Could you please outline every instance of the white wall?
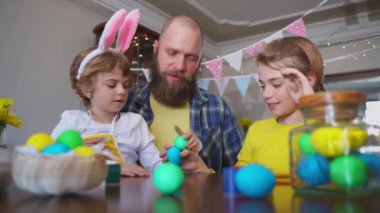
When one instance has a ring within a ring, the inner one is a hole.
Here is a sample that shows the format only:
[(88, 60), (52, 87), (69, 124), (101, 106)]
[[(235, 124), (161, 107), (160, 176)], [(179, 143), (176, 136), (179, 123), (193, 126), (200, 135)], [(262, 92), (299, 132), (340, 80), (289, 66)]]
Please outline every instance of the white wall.
[(7, 140), (10, 145), (21, 144), (33, 133), (41, 131), (50, 133), (58, 121), (63, 110), (76, 108), (80, 107), (80, 101), (70, 88), (69, 77), (69, 68), (74, 55), (80, 50), (93, 45), (94, 39), (92, 32), (93, 26), (109, 18), (74, 1), (66, 0), (1, 0), (0, 6), (0, 97), (9, 97), (14, 99), (15, 104), (11, 110), (20, 115), (25, 125), (19, 129), (11, 127), (7, 128)]

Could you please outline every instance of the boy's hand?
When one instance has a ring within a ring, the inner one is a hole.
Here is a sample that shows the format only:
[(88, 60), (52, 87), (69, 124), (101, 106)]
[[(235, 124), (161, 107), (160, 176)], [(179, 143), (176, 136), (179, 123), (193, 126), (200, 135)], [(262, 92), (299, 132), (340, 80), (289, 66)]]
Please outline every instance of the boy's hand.
[(298, 70), (293, 68), (283, 68), (281, 69), (281, 73), (287, 80), (288, 78), (288, 85), (287, 89), (288, 93), (293, 100), (297, 103), (299, 103), (299, 100), (302, 96), (314, 94), (314, 91), (312, 87), (311, 83), (307, 77), (302, 73)]
[(121, 170), (121, 174), (122, 176), (135, 177), (148, 177), (149, 175), (147, 171), (143, 168), (139, 166), (135, 165), (122, 165)]
[(202, 146), (201, 142), (197, 136), (191, 131), (189, 131), (183, 134), (184, 139), (187, 139), (188, 141), (187, 145), (186, 146), (187, 149), (193, 152), (199, 152), (201, 150)]

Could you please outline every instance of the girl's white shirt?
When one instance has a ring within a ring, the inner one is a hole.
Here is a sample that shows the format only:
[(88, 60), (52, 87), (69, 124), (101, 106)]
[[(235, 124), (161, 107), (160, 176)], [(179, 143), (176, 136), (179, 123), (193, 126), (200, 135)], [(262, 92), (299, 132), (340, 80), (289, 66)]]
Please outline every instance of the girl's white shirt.
[(51, 136), (55, 141), (61, 132), (69, 129), (79, 131), (82, 137), (91, 136), (104, 133), (112, 134), (119, 149), (123, 157), (127, 164), (136, 164), (136, 161), (139, 159), (143, 167), (150, 173), (152, 173), (156, 167), (163, 162), (159, 156), (159, 151), (154, 144), (155, 137), (150, 132), (147, 124), (141, 115), (132, 112), (120, 113), (119, 119), (115, 120), (110, 124), (105, 124), (94, 121), (88, 111), (76, 110), (66, 110), (61, 115), (61, 119), (51, 134)]

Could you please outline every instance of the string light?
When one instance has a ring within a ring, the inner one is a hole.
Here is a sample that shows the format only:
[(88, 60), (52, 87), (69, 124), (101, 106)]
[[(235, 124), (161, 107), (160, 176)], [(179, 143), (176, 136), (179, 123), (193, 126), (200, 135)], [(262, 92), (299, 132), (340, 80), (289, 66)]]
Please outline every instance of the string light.
[[(363, 48), (363, 44), (362, 46), (357, 45), (363, 43), (367, 45), (371, 45), (369, 49), (368, 46), (366, 49), (356, 52), (351, 52), (348, 54), (341, 54), (341, 56), (333, 57), (335, 58), (325, 59), (324, 62), (325, 64), (341, 60), (352, 58), (356, 60), (359, 60), (361, 55), (361, 57), (365, 57), (367, 56), (367, 52), (369, 52), (379, 48), (375, 43), (380, 39), (380, 36), (376, 36), (371, 38), (355, 41), (346, 43), (342, 45), (342, 49), (344, 49), (347, 51), (351, 45), (356, 48)], [(330, 42), (329, 42), (325, 44), (327, 45), (325, 46), (332, 46)]]

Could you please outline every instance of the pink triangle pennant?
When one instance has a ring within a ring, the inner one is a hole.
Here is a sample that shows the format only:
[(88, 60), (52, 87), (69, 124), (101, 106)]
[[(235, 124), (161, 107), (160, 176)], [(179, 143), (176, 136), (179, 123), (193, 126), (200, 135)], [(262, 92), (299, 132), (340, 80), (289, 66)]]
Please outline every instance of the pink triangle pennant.
[(292, 23), (288, 25), (285, 29), (287, 31), (296, 35), (300, 36), (305, 37), (307, 36), (306, 31), (306, 30), (303, 19), (301, 18), (298, 19)]
[(246, 52), (254, 58), (256, 57), (259, 52), (262, 48), (263, 46), (262, 42), (256, 42), (256, 43), (250, 46), (243, 50)]
[(213, 61), (207, 62), (205, 63), (207, 68), (210, 70), (214, 77), (219, 79), (220, 77), (221, 79), (221, 75), (222, 69), (223, 61), (220, 57), (219, 59), (211, 60)]

